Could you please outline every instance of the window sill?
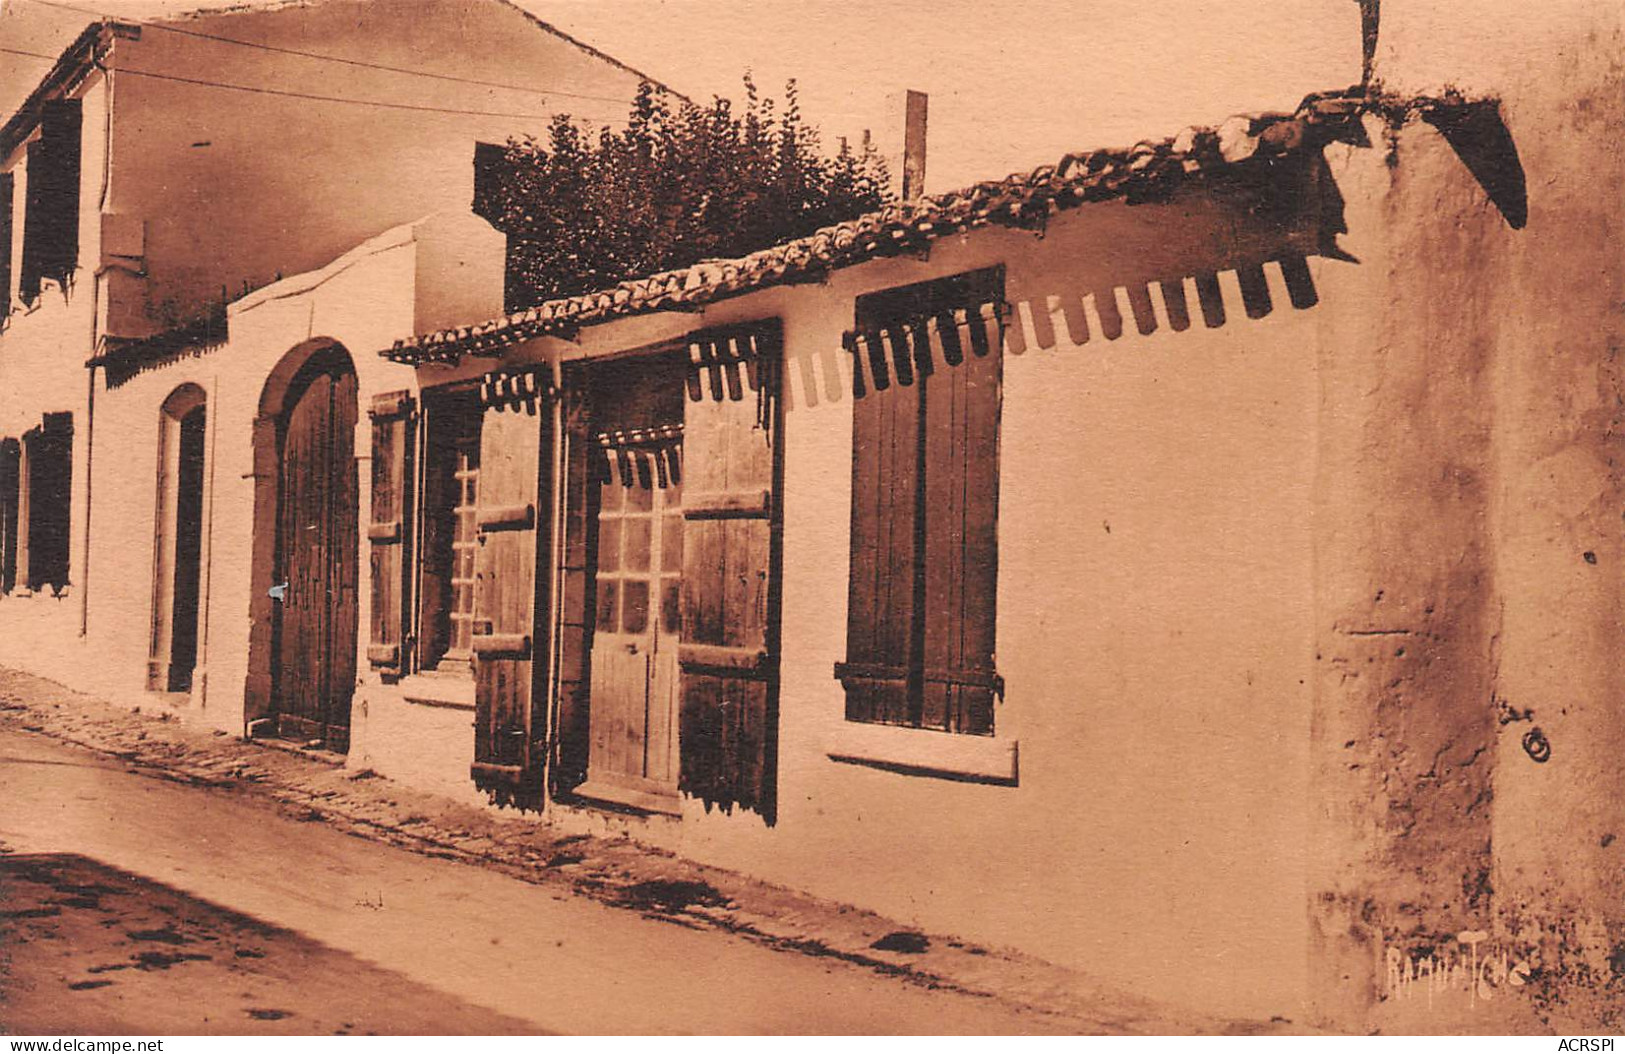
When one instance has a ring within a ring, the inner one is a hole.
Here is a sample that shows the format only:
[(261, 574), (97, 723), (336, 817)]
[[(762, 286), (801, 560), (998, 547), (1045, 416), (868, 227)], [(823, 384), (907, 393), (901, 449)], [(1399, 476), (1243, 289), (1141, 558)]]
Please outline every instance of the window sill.
[(1018, 784), (1018, 742), (1014, 739), (959, 734), (899, 726), (846, 722), (831, 734), (825, 743), (827, 756), (833, 761), (874, 767), (906, 774), (1006, 786)]
[(470, 673), (426, 671), (411, 675), (397, 682), (403, 697), (409, 703), (426, 706), (469, 711), (475, 711), (475, 682)]
[(673, 816), (681, 816), (681, 801), (676, 794), (650, 790), (639, 790), (614, 784), (589, 781), (578, 786), (571, 792), (576, 798), (588, 803), (616, 806), (640, 813)]
[(64, 600), (69, 598), (71, 591), (71, 585), (63, 585), (60, 590), (55, 590), (49, 586), (36, 590), (19, 585), (8, 592), (0, 593), (0, 597), (15, 599), (28, 599), (39, 598), (57, 600)]

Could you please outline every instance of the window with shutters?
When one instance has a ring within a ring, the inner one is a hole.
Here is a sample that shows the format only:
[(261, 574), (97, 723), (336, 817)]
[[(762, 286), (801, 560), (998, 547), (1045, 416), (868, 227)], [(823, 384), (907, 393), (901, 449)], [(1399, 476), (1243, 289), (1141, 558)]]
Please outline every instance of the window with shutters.
[(846, 692), (846, 720), (990, 737), (994, 730), (994, 703), (1002, 688), (994, 663), (999, 416), (1001, 407), (1003, 269), (990, 269), (859, 297), (849, 348), (855, 357), (851, 555), (846, 661), (835, 668)]
[(468, 391), (425, 395), (426, 425), (419, 633), (419, 669), (468, 672), (472, 649), (481, 414), (476, 392)]
[(23, 436), (21, 496), (22, 549), (26, 554), (26, 588), (37, 592), (48, 588), (58, 595), (68, 586), (70, 520), (72, 421), (71, 413), (48, 413), (41, 424)]
[(57, 100), (48, 104), (41, 119), (40, 134), (27, 147), (22, 264), (19, 280), (20, 298), (27, 303), (37, 298), (46, 278), (65, 284), (78, 262), (81, 134), (81, 113), (79, 100)]

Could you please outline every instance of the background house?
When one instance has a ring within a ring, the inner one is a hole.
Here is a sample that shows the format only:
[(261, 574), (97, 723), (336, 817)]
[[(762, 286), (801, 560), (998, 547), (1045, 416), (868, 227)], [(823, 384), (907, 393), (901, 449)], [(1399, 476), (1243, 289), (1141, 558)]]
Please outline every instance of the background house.
[[(563, 97), (622, 109), (640, 75), (502, 2), (338, 3), (270, 5), (136, 22), (95, 21), (74, 40), (0, 130), (0, 524), (5, 586), (0, 621), (8, 661), (44, 673), (80, 670), (82, 684), (118, 695), (189, 684), (200, 705), (207, 697), (208, 611), (198, 616), (194, 680), (169, 669), (177, 638), (159, 609), (208, 604), (210, 533), (186, 527), (223, 506), (192, 493), (198, 481), (238, 480), (255, 467), (231, 454), (252, 424), (223, 417), (239, 384), (256, 401), (271, 366), (254, 366), (226, 350), (226, 303), (292, 274), (316, 272), (381, 232), (472, 200), (474, 144), (540, 131)], [(421, 267), (445, 269), (431, 294), (361, 286), (345, 304), (351, 317), (371, 320), (362, 345), (500, 309), (501, 240), (480, 221), (467, 216), (464, 234), (412, 240)], [(170, 375), (164, 391), (119, 389), (137, 373), (207, 352), (218, 353)], [(281, 352), (316, 334), (309, 310)], [(183, 614), (179, 646), (187, 652), (190, 617)], [(236, 629), (246, 613), (245, 600), (230, 613)]]

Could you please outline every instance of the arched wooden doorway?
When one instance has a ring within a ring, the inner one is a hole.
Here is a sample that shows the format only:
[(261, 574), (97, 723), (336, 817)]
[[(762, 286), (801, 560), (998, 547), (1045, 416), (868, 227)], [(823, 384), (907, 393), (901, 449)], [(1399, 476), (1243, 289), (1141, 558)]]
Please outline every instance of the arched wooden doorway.
[(256, 499), (250, 678), (245, 710), (248, 721), (265, 718), (254, 730), (341, 752), (347, 751), (357, 643), (358, 490), (353, 436), (357, 421), (357, 380), (350, 358), (340, 345), (315, 341), (290, 352), (268, 380), (255, 430)]
[(163, 404), (160, 421), (156, 514), (152, 629), (148, 665), (148, 688), (155, 691), (190, 692), (198, 656), (199, 604), (203, 522), (206, 417), (205, 392), (195, 384), (185, 384), (175, 390)]

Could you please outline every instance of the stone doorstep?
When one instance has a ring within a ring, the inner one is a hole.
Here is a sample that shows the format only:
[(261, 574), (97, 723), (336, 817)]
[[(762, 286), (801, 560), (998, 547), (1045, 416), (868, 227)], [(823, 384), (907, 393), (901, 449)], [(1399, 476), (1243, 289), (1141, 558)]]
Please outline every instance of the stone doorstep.
[(344, 767), (347, 762), (347, 756), (319, 747), (273, 736), (255, 736), (249, 741), (253, 746), (283, 751), (334, 767)]
[(301, 820), (330, 823), (352, 834), (426, 855), (491, 868), (516, 879), (592, 897), (603, 903), (765, 944), (776, 949), (831, 958), (911, 983), (981, 995), (1034, 1012), (1081, 1032), (1220, 1033), (1302, 1033), (1306, 1029), (1289, 1021), (1260, 1022), (1225, 1020), (1152, 1003), (1100, 980), (1020, 953), (985, 948), (943, 934), (927, 934), (882, 916), (692, 862), (629, 839), (559, 833), (532, 815), (500, 814), (395, 783), (368, 771), (345, 769), (340, 756), (268, 739), (247, 740), (184, 723), (171, 714), (132, 713), (30, 675), (0, 667), (0, 721), (127, 762), (145, 775), (205, 781), (209, 786), (260, 798)]

